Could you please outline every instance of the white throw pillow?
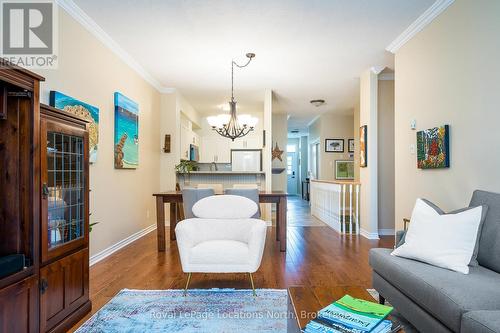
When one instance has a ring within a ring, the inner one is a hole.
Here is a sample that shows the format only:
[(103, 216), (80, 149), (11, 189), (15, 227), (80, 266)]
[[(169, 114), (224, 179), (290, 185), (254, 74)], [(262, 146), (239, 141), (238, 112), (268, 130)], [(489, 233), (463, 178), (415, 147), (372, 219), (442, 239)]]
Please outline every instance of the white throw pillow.
[(216, 195), (204, 198), (195, 203), (192, 208), (192, 211), (195, 216), (199, 218), (218, 219), (237, 219), (250, 218), (257, 212), (258, 208), (257, 204), (253, 201), (245, 197), (234, 195)]
[(393, 251), (391, 255), (413, 259), (427, 263), (436, 266), (467, 274), (469, 273), (469, 265), (474, 251), (482, 214), (483, 207), (478, 207), (454, 214), (441, 215), (432, 207), (421, 199), (417, 199), (415, 206), (412, 213), (411, 220), (405, 239), (405, 243)]

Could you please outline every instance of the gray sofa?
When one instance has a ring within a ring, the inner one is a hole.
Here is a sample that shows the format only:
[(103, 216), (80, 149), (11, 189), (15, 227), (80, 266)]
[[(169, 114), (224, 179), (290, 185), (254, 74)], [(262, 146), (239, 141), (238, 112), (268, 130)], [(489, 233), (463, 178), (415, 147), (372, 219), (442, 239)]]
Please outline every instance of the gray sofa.
[[(399, 313), (421, 332), (428, 333), (450, 332), (473, 333), (500, 332), (500, 194), (482, 191), (475, 191), (469, 206), (488, 205), (488, 210), (479, 241), (478, 266), (469, 268), (471, 272), (467, 275), (436, 267), (420, 262), (389, 255), (393, 250), (379, 248), (370, 250), (369, 263), (373, 269), (373, 286), (381, 296), (381, 302), (387, 299)], [(402, 235), (398, 233), (397, 245)]]

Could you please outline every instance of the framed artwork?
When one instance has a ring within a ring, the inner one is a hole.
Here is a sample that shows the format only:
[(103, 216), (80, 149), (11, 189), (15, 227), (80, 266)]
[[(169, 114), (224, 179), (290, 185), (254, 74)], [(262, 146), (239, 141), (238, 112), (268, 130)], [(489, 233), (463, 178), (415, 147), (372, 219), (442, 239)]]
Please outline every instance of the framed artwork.
[(348, 151), (349, 153), (353, 153), (355, 150), (355, 143), (354, 139), (348, 139)]
[(99, 109), (96, 107), (73, 98), (57, 91), (50, 91), (50, 96), (49, 105), (73, 114), (88, 121), (89, 135), (89, 162), (94, 164), (97, 160), (97, 156), (99, 136)]
[(116, 169), (136, 169), (139, 164), (139, 132), (139, 111), (138, 104), (117, 91), (114, 95), (115, 113), (115, 125), (114, 148), (114, 164)]
[(450, 165), (449, 138), (449, 125), (444, 125), (442, 126), (433, 128), (417, 132), (417, 167), (421, 169), (427, 169), (448, 168)]
[(336, 180), (354, 180), (354, 161), (352, 160), (336, 160), (335, 163), (335, 176)]
[(344, 139), (325, 139), (325, 152), (342, 153), (344, 152)]
[(359, 136), (360, 134), (359, 146), (360, 144), (360, 167), (367, 167), (367, 125), (365, 125), (360, 127)]

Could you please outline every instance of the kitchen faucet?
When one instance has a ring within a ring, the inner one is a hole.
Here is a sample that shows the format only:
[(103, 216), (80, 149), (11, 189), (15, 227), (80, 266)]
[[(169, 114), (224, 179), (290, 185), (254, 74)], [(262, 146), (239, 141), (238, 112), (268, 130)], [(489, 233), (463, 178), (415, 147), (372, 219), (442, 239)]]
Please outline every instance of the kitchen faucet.
[(214, 167), (215, 171), (217, 171), (218, 171), (218, 168), (216, 163), (214, 162), (216, 161), (212, 162), (211, 161), (210, 167), (210, 171), (213, 171), (214, 171), (214, 170), (212, 170), (212, 166)]

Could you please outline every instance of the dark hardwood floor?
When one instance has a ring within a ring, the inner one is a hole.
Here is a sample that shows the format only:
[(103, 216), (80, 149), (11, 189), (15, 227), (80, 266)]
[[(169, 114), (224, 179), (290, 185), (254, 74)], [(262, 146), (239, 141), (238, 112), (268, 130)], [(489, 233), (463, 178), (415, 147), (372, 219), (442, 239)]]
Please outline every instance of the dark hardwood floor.
[[(275, 240), (275, 228), (269, 226), (265, 250), (260, 270), (254, 274), (256, 288), (286, 288), (290, 286), (359, 286), (368, 289), (371, 285), (371, 272), (368, 262), (368, 252), (371, 247), (392, 247), (394, 242), (392, 235), (378, 240), (368, 240), (363, 237), (341, 235), (326, 226), (313, 226), (311, 227), (288, 227), (288, 247), (286, 253), (280, 252), (278, 244)], [(185, 286), (186, 277), (181, 268), (176, 242), (167, 240), (166, 252), (158, 253), (156, 247), (156, 232), (153, 232), (91, 267), (90, 272), (90, 296), (92, 303), (92, 315), (122, 289), (181, 289)], [(246, 274), (194, 274), (189, 288), (250, 288), (250, 282)], [(90, 315), (74, 327), (79, 327)], [(289, 213), (295, 210), (291, 208)]]

